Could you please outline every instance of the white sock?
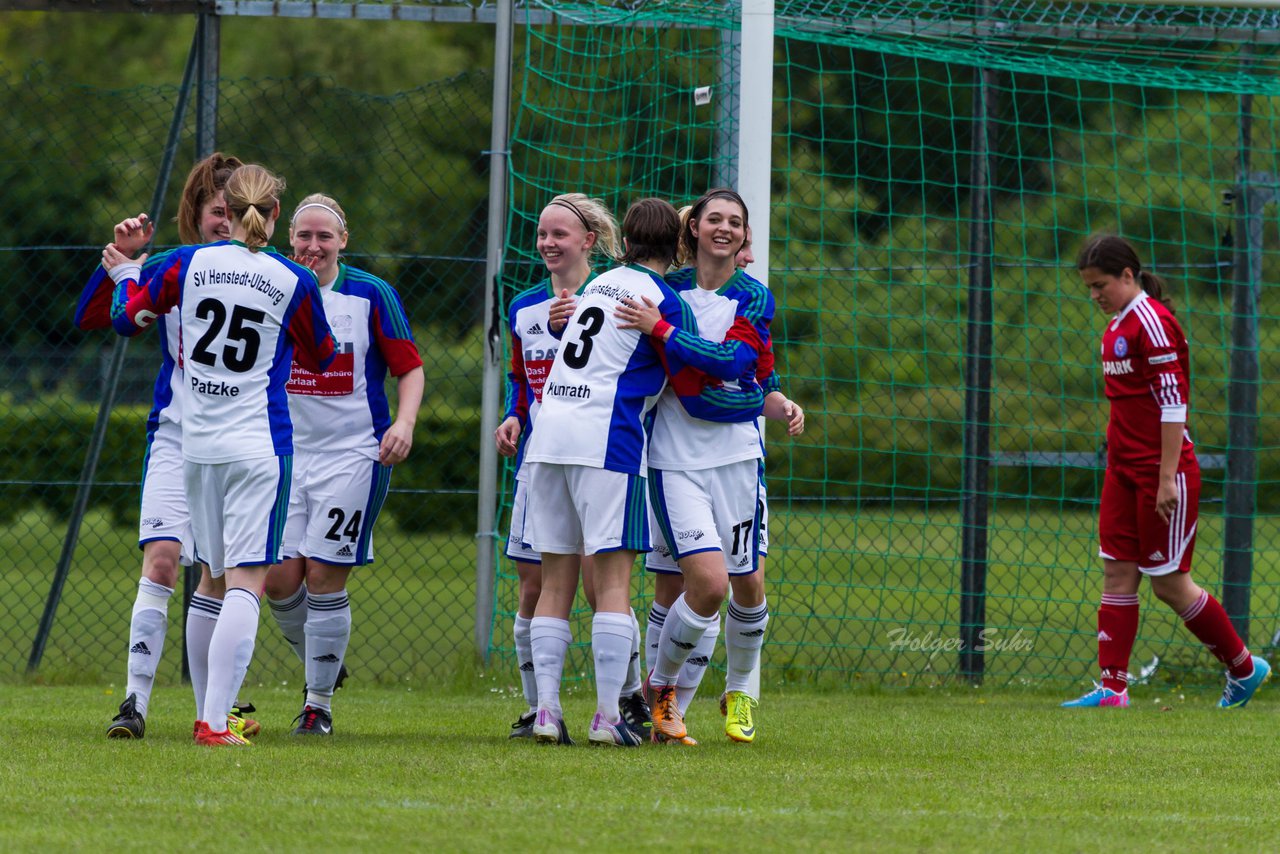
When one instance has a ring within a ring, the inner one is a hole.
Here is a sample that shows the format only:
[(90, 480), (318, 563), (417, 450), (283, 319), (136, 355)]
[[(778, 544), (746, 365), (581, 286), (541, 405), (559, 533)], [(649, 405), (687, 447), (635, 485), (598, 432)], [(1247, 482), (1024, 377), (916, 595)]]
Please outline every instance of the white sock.
[(593, 616), (592, 631), (592, 650), (595, 667), (595, 677), (597, 692), (597, 710), (609, 723), (616, 723), (620, 718), (618, 701), (627, 672), (631, 651), (635, 637), (635, 623), (633, 615), (611, 612), (598, 612)]
[(222, 606), (222, 600), (196, 593), (192, 595), (187, 614), (186, 639), (188, 655), (188, 664), (196, 706), (196, 720), (204, 720), (203, 714), (204, 702), (208, 684), (208, 663), (210, 644)]
[(669, 609), (656, 603), (652, 603), (649, 610), (646, 624), (644, 654), (644, 670), (646, 674), (652, 673), (657, 664), (659, 640)]
[(345, 590), (330, 594), (307, 593), (307, 614), (305, 634), (307, 694), (306, 705), (330, 711), (337, 676), (342, 664), (351, 634), (351, 613), (348, 596)]
[(621, 696), (631, 696), (641, 691), (643, 678), (641, 670), (640, 653), (640, 630), (638, 620), (633, 608), (629, 613), (633, 629), (632, 636), (632, 643), (626, 678), (622, 687)]
[(521, 682), (523, 695), (530, 711), (536, 711), (537, 705), (537, 684), (534, 671), (532, 648), (530, 634), (530, 618), (523, 617), (517, 614), (514, 621), (514, 640), (517, 666)]
[(767, 602), (763, 602), (756, 608), (743, 608), (730, 598), (726, 619), (726, 691), (742, 691), (754, 699), (759, 699), (760, 668), (761, 651), (769, 618)]
[(656, 686), (669, 686), (677, 683), (680, 670), (707, 629), (719, 620), (718, 612), (706, 617), (697, 614), (687, 605), (686, 596), (683, 592), (672, 606), (665, 620), (659, 642), (657, 661), (651, 681)]
[(571, 638), (570, 622), (563, 619), (534, 616), (530, 622), (531, 647), (537, 686), (537, 704), (539, 709), (546, 709), (558, 717), (563, 717), (559, 694), (563, 668)]
[(144, 577), (139, 580), (139, 587), (132, 613), (129, 638), (128, 671), (125, 696), (134, 695), (137, 713), (145, 719), (160, 657), (163, 649), (168, 621), (167, 606), (174, 589), (162, 586)]
[(229, 588), (226, 593), (221, 613), (211, 639), (209, 651), (208, 687), (206, 693), (202, 718), (214, 732), (224, 732), (227, 728), (227, 718), (235, 698), (235, 692), (243, 680), (254, 650), (260, 607), (257, 595), (243, 588)]
[(295, 593), (282, 600), (266, 599), (272, 614), (282, 634), (302, 663), (306, 665), (305, 629), (308, 613), (306, 605), (307, 589), (305, 583)]
[(681, 669), (677, 681), (677, 703), (682, 715), (686, 712), (690, 703), (694, 697), (711, 661), (720, 631), (720, 623), (718, 618), (707, 628)]

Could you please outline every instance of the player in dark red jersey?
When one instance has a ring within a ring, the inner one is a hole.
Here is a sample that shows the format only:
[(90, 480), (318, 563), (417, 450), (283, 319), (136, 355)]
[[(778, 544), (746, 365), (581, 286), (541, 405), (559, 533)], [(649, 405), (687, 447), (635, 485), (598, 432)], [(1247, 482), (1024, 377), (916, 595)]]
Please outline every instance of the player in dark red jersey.
[(1110, 414), (1107, 430), (1107, 465), (1100, 507), (1100, 555), (1104, 563), (1104, 584), (1098, 616), (1098, 641), (1101, 682), (1080, 698), (1062, 704), (1067, 707), (1128, 707), (1127, 668), (1139, 621), (1138, 588), (1142, 576), (1149, 577), (1154, 593), (1180, 616), (1190, 631), (1229, 669), (1220, 708), (1242, 708), (1271, 673), (1266, 660), (1250, 654), (1219, 602), (1189, 577), (1197, 527), (1200, 469), (1187, 426), (1189, 401), (1189, 362), (1186, 338), (1171, 309), (1163, 302), (1163, 282), (1142, 266), (1132, 245), (1115, 235), (1091, 236), (1081, 251), (1077, 267), (1094, 303), (1111, 318), (1103, 335), (1101, 357)]

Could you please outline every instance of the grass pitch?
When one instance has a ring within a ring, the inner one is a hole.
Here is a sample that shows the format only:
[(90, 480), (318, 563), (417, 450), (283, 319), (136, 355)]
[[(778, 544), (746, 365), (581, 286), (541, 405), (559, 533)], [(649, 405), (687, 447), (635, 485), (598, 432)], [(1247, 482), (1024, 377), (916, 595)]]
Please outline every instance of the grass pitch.
[[(1264, 694), (1244, 711), (1220, 713), (1209, 694), (1180, 696), (1151, 686), (1136, 689), (1133, 709), (1096, 712), (1057, 709), (1060, 697), (1043, 693), (954, 688), (925, 691), (772, 692), (759, 709), (760, 739), (749, 747), (726, 741), (712, 695), (696, 700), (689, 720), (699, 748), (645, 746), (635, 750), (541, 747), (505, 738), (519, 703), (502, 694), (444, 693), (368, 688), (338, 694), (334, 738), (303, 740), (286, 734), (299, 699), (295, 690), (258, 687), (252, 694), (265, 730), (251, 749), (201, 749), (190, 743), (191, 699), (182, 687), (158, 690), (144, 742), (107, 741), (102, 732), (120, 698), (100, 687), (0, 687), (5, 762), (0, 763), (0, 836), (6, 851), (149, 849), (324, 851), (422, 849), (447, 851), (640, 849), (1068, 851), (1095, 849), (1276, 850), (1280, 840), (1273, 804), (1280, 754), (1273, 746), (1280, 704)], [(571, 733), (582, 741), (594, 702), (586, 690), (566, 698)]]

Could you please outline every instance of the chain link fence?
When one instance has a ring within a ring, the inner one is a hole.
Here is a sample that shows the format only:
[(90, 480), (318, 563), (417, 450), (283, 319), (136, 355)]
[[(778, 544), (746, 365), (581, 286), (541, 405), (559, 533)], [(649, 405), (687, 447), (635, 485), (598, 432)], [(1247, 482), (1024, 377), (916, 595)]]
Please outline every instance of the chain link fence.
[[(375, 540), (377, 561), (353, 574), (351, 599), (355, 629), (347, 666), (365, 683), (442, 680), (474, 660), (475, 449), (479, 428), (487, 163), (492, 77), (481, 70), (384, 96), (350, 91), (325, 76), (219, 82), (217, 148), (248, 162), (260, 162), (288, 180), (284, 209), (312, 191), (331, 194), (347, 209), (350, 232), (346, 261), (392, 282), (404, 301), (426, 368), (428, 384), (410, 459), (396, 468)], [(0, 632), (0, 679), (21, 674), (27, 666), (61, 553), (88, 443), (108, 373), (111, 333), (80, 333), (70, 324), (78, 293), (97, 263), (115, 221), (148, 208), (180, 88), (141, 86), (124, 91), (67, 85), (38, 65), (24, 69), (0, 67), (0, 175), (8, 201), (0, 218), (0, 252), (9, 275), (0, 316), (0, 485), (0, 532), (9, 561), (0, 578), (0, 598), (9, 616)], [(43, 680), (123, 678), (129, 619), (141, 562), (137, 541), (139, 487), (148, 410), (161, 355), (155, 334), (130, 341), (88, 507), (38, 672)], [(188, 108), (156, 238), (157, 249), (178, 241), (174, 217), (185, 173), (194, 161), (195, 110)], [(302, 680), (301, 667), (265, 611), (252, 680)], [(174, 604), (160, 679), (178, 680), (181, 666), (182, 608)], [(274, 244), (287, 253), (287, 231), (279, 229)]]

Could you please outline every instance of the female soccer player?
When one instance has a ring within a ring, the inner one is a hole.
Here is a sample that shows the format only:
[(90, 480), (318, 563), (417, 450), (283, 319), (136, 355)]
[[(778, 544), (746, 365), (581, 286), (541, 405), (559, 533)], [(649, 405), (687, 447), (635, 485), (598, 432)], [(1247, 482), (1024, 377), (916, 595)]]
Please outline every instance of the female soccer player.
[[(731, 593), (726, 628), (726, 691), (721, 697), (721, 712), (725, 717), (726, 734), (735, 741), (753, 742), (756, 731), (753, 710), (758, 703), (760, 654), (769, 620), (764, 587), (764, 567), (768, 549), (768, 504), (762, 469), (758, 500), (757, 571), (731, 574), (729, 580)], [(655, 590), (648, 617), (646, 636), (647, 667), (656, 665), (658, 644), (663, 624), (671, 606), (683, 591), (684, 581), (659, 526), (655, 524), (654, 549), (646, 558), (646, 568), (655, 574)], [(683, 717), (705, 673), (721, 631), (718, 620), (706, 630), (681, 669), (676, 684), (677, 705)], [(804, 429), (804, 411), (779, 390), (772, 390), (766, 398), (765, 412), (788, 421), (789, 436), (799, 435)], [(744, 240), (734, 259), (735, 268), (742, 271), (755, 260), (751, 252), (751, 233), (748, 225), (745, 230)], [(691, 207), (682, 208), (682, 229), (686, 228)], [(686, 736), (680, 743), (697, 744), (691, 737)]]
[(1139, 622), (1138, 588), (1142, 577), (1147, 576), (1156, 595), (1179, 615), (1189, 630), (1229, 669), (1220, 708), (1244, 707), (1271, 671), (1265, 659), (1250, 654), (1218, 601), (1192, 581), (1189, 573), (1197, 528), (1200, 469), (1187, 426), (1189, 403), (1189, 358), (1186, 338), (1172, 311), (1164, 302), (1162, 279), (1144, 268), (1130, 243), (1115, 235), (1100, 234), (1087, 239), (1076, 265), (1093, 301), (1110, 319), (1103, 334), (1101, 351), (1106, 397), (1111, 401), (1107, 433), (1107, 463), (1100, 505), (1100, 555), (1104, 566), (1103, 590), (1097, 620), (1101, 683), (1080, 698), (1063, 703), (1064, 707), (1128, 707), (1128, 665)]
[(680, 299), (663, 282), (660, 275), (673, 258), (679, 218), (669, 204), (654, 198), (633, 203), (624, 218), (625, 266), (613, 269), (583, 286), (544, 387), (539, 416), (526, 455), (530, 499), (525, 514), (524, 540), (542, 556), (542, 588), (530, 626), (538, 693), (538, 712), (534, 727), (535, 740), (551, 743), (568, 742), (559, 699), (559, 683), (568, 642), (568, 616), (577, 585), (577, 554), (595, 555), (594, 573), (596, 604), (592, 638), (598, 705), (588, 734), (591, 743), (630, 746), (641, 744), (641, 735), (622, 722), (618, 702), (635, 633), (630, 604), (630, 572), (636, 553), (650, 548), (644, 486), (646, 432), (644, 420), (652, 399), (663, 389), (668, 372), (682, 401), (704, 417), (754, 419), (763, 403), (758, 385), (725, 393), (707, 386), (706, 378), (659, 354), (652, 339), (612, 323), (609, 317), (623, 299), (646, 298), (668, 322), (686, 328), (693, 323)]
[[(649, 455), (651, 504), (666, 546), (679, 565), (684, 587), (664, 618), (650, 685), (653, 697), (653, 739), (689, 743), (676, 688), (680, 673), (699, 642), (719, 623), (719, 610), (728, 592), (730, 576), (755, 572), (757, 565), (763, 447), (757, 423), (719, 424), (703, 421), (667, 399), (658, 401)], [(616, 313), (626, 328), (635, 328), (664, 341), (666, 355), (722, 378), (760, 379), (766, 391), (777, 391), (769, 329), (775, 309), (772, 295), (763, 285), (739, 272), (734, 260), (746, 239), (747, 207), (733, 190), (715, 189), (695, 202), (679, 238), (695, 266), (672, 274), (667, 281), (689, 305), (698, 321), (694, 332), (676, 330), (660, 322), (652, 307), (635, 300), (625, 300)], [(729, 603), (730, 645), (739, 646), (748, 673), (753, 667), (767, 614), (761, 586), (757, 606), (749, 609)], [(795, 422), (790, 429), (802, 429), (804, 414), (782, 396), (777, 402)], [(742, 734), (749, 741), (755, 732), (749, 723)], [(745, 697), (746, 684), (729, 688)], [(730, 722), (743, 718), (736, 706)]]
[[(507, 554), (516, 564), (519, 588), (514, 637), (518, 668), (527, 709), (511, 727), (511, 738), (532, 738), (537, 706), (537, 688), (533, 664), (530, 625), (541, 588), (541, 557), (523, 542), (523, 520), (528, 499), (526, 472), (519, 466), (541, 401), (543, 387), (554, 360), (567, 314), (553, 325), (549, 309), (560, 298), (567, 309), (572, 303), (570, 297), (592, 278), (592, 262), (597, 256), (615, 263), (620, 254), (617, 225), (604, 203), (577, 192), (554, 197), (539, 215), (536, 246), (550, 277), (518, 295), (511, 303), (508, 320), (512, 343), (511, 369), (508, 374), (506, 416), (494, 434), (499, 454), (516, 457), (516, 484)], [(620, 700), (623, 718), (636, 727), (648, 722), (648, 710), (640, 691), (639, 654), (639, 628), (636, 622), (632, 666)], [(590, 559), (584, 558), (581, 566), (584, 589), (594, 609), (594, 591), (591, 581)]]
[[(161, 366), (155, 385), (154, 404), (147, 422), (147, 445), (142, 482), (139, 542), (143, 555), (138, 594), (133, 607), (128, 645), (128, 673), (124, 701), (106, 731), (110, 738), (143, 738), (154, 680), (166, 638), (168, 601), (176, 586), (179, 566), (193, 563), (190, 518), (182, 482), (180, 397), (183, 372), (179, 364), (178, 312), (176, 308), (158, 320)], [(215, 153), (195, 164), (186, 179), (179, 204), (177, 220), (181, 242), (190, 245), (229, 238), (230, 230), (223, 189), (231, 173), (242, 164), (236, 157)], [(226, 590), (222, 578), (214, 579), (201, 563), (201, 576), (187, 613), (186, 634), (192, 685), (200, 718), (207, 681), (208, 646)], [(86, 285), (74, 321), (82, 330), (110, 327), (110, 303), (116, 285), (99, 265)], [(120, 251), (132, 258), (150, 241), (155, 229), (144, 213), (116, 224), (113, 241)], [(237, 717), (232, 726), (250, 736), (260, 729), (255, 720)], [(154, 267), (168, 254), (152, 255), (147, 264)], [(252, 711), (251, 705), (237, 701), (236, 711)]]
[(185, 492), (191, 515), (197, 557), (207, 562), (213, 577), (226, 576), (227, 593), (210, 642), (208, 685), (194, 735), (197, 744), (246, 746), (249, 742), (226, 726), (234, 692), (251, 661), (258, 620), (259, 598), (268, 568), (281, 559), (281, 541), (291, 485), (293, 433), (285, 390), (293, 357), (306, 369), (321, 373), (334, 360), (334, 344), (313, 272), (270, 251), (267, 246), (279, 215), (282, 181), (258, 165), (238, 167), (228, 179), (224, 193), (231, 218), (231, 240), (179, 248), (146, 271), (111, 244), (103, 252), (103, 265), (129, 299), (113, 301), (112, 320), (118, 334), (136, 335), (174, 306), (180, 308), (181, 356), (185, 367), (182, 430)]
[[(423, 367), (404, 308), (396, 291), (377, 276), (340, 262), (339, 254), (348, 242), (347, 216), (336, 200), (320, 193), (306, 196), (294, 210), (289, 233), (295, 260), (314, 271), (337, 345), (337, 358), (324, 374), (311, 373), (296, 363), (286, 388), (294, 433), (294, 480), (284, 534), (285, 561), (268, 574), (266, 592), (273, 615), (305, 666), (306, 694), (294, 735), (328, 735), (332, 733), (332, 699), (351, 633), (351, 611), (346, 586), (352, 569), (373, 562), (372, 531), (388, 490), (391, 467), (407, 458), (424, 389)], [(397, 415), (392, 421), (384, 387), (387, 372), (397, 378)]]

